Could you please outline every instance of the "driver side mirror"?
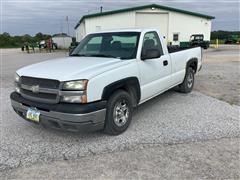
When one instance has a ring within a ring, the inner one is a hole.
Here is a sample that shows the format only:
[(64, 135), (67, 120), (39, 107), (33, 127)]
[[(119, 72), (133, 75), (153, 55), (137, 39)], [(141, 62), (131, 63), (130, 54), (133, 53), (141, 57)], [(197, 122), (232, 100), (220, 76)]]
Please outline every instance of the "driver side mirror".
[(157, 49), (146, 49), (145, 51), (143, 50), (141, 55), (141, 59), (144, 60), (150, 59), (159, 58), (161, 55), (160, 51)]

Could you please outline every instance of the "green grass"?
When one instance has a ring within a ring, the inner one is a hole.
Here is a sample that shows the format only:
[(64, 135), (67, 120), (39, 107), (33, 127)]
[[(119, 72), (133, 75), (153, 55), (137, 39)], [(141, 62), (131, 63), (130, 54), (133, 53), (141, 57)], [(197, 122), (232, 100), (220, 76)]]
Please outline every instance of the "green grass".
[(5, 49), (8, 48), (22, 48), (20, 46), (8, 45), (6, 46), (0, 46), (0, 48), (4, 49), (5, 47)]
[[(218, 44), (224, 44), (226, 42), (223, 40), (219, 39), (218, 42)], [(216, 44), (216, 40), (212, 40), (211, 39), (210, 44)]]

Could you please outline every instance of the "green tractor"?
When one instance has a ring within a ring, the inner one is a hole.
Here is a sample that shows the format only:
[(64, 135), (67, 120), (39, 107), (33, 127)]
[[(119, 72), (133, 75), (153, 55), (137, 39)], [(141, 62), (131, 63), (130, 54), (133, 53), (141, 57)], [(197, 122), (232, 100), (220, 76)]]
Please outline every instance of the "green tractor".
[(205, 49), (209, 48), (210, 44), (210, 41), (204, 40), (204, 35), (202, 34), (193, 34), (190, 36), (190, 40), (187, 42), (180, 42), (180, 47), (186, 48), (193, 47), (200, 47)]
[(211, 41), (208, 41), (204, 40), (204, 35), (202, 34), (193, 34), (192, 36), (191, 34), (190, 41), (190, 47), (194, 47), (197, 46), (201, 47), (205, 49), (209, 48), (210, 42)]

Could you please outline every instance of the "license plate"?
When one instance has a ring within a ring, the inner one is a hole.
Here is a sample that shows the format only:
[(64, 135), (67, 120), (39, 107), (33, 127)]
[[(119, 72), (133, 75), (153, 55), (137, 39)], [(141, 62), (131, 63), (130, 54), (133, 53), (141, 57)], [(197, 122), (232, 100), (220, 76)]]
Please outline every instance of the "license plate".
[(27, 111), (26, 118), (30, 120), (35, 122), (39, 122), (40, 112), (35, 108), (29, 108)]

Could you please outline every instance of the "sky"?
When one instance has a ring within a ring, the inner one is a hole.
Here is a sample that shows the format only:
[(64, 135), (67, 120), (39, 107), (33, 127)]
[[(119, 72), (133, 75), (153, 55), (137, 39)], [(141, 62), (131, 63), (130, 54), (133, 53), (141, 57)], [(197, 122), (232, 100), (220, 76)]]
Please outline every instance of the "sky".
[(67, 27), (66, 16), (68, 16), (69, 22), (70, 35), (74, 36), (74, 27), (83, 15), (99, 12), (102, 5), (103, 11), (107, 11), (149, 4), (155, 3), (161, 5), (177, 8), (209, 15), (214, 16), (217, 18), (212, 21), (212, 30), (240, 30), (240, 21), (239, 23), (240, 15), (240, 0), (87, 0), (15, 0), (0, 0), (0, 33), (7, 32), (13, 35), (20, 35), (27, 34), (34, 35), (39, 32), (49, 34), (53, 34), (63, 32), (68, 32)]

